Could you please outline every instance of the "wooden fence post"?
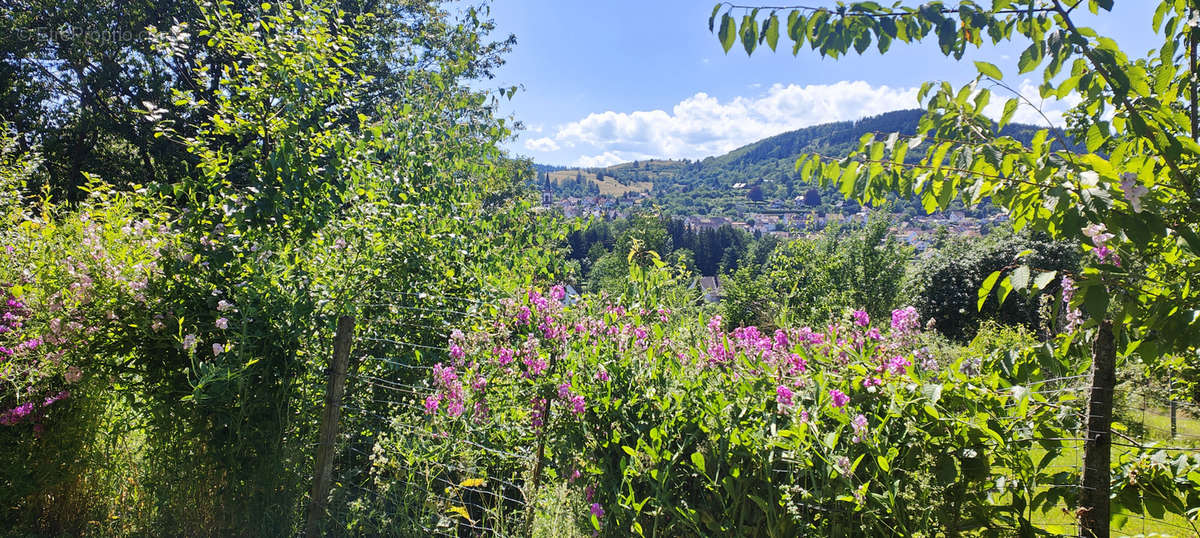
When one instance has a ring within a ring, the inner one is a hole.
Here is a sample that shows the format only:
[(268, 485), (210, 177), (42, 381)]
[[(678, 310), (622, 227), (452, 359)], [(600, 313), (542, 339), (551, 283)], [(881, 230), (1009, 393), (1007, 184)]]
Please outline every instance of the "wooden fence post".
[(332, 478), (332, 470), (338, 426), (344, 392), (355, 322), (353, 316), (343, 316), (339, 318), (334, 343), (334, 351), (329, 366), (324, 412), (320, 426), (313, 485), (308, 506), (305, 533), (306, 538), (314, 538), (318, 536), (319, 522), (324, 518), (326, 505)]
[(1106, 320), (1099, 325), (1092, 350), (1092, 378), (1086, 411), (1084, 456), (1079, 507), (1080, 537), (1085, 538), (1108, 538), (1110, 525), (1110, 502), (1111, 427), (1115, 381), (1115, 364), (1116, 352), (1111, 320)]

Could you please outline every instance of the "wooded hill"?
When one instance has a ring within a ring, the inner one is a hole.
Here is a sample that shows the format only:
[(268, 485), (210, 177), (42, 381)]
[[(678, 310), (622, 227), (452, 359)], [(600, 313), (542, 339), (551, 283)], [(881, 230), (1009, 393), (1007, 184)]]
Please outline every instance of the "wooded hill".
[[(858, 120), (821, 124), (784, 133), (749, 144), (722, 155), (697, 161), (653, 160), (619, 164), (605, 168), (569, 169), (537, 165), (539, 181), (545, 184), (546, 175), (557, 184), (565, 178), (602, 178), (628, 186), (653, 184), (652, 193), (659, 204), (688, 212), (721, 212), (748, 203), (772, 201), (793, 204), (823, 200), (841, 200), (835, 189), (819, 189), (811, 194), (814, 185), (800, 177), (795, 168), (796, 161), (802, 154), (817, 153), (831, 157), (843, 157), (856, 147), (861, 136), (867, 132), (914, 134), (923, 111), (913, 109), (890, 112)], [(1040, 127), (1011, 123), (1002, 133), (1028, 143)]]

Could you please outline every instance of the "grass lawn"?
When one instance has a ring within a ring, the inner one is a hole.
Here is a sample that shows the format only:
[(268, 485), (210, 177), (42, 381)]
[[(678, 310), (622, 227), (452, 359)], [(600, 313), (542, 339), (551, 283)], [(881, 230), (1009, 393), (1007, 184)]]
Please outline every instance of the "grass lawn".
[[(1125, 434), (1148, 445), (1152, 443), (1164, 446), (1200, 449), (1200, 420), (1180, 409), (1177, 413), (1177, 437), (1171, 440), (1169, 410), (1152, 405), (1134, 408), (1129, 405), (1117, 411), (1119, 425), (1113, 429), (1120, 431), (1123, 425)], [(1161, 520), (1144, 514), (1123, 514), (1113, 517), (1112, 536), (1142, 536), (1187, 537), (1200, 536), (1184, 517), (1169, 514)], [(1054, 533), (1073, 536), (1078, 534), (1074, 516), (1066, 511), (1065, 506), (1055, 508), (1043, 513), (1039, 527)], [(1069, 449), (1051, 465), (1078, 469), (1082, 455), (1082, 441), (1073, 450)], [(1113, 462), (1117, 461), (1120, 454), (1135, 450), (1129, 447), (1113, 446)], [(1187, 451), (1172, 451), (1174, 456)], [(1035, 454), (1035, 460), (1042, 454)]]

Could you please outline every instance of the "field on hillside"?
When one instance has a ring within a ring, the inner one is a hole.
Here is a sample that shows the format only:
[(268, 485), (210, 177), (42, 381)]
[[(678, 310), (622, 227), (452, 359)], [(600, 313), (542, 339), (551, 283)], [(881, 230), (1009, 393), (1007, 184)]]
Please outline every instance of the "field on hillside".
[(548, 174), (551, 180), (557, 183), (567, 180), (571, 180), (580, 175), (585, 179), (597, 184), (602, 195), (615, 196), (621, 196), (631, 192), (648, 192), (652, 190), (653, 184), (649, 181), (634, 182), (625, 186), (609, 176), (598, 180), (595, 173), (585, 170), (573, 169), (552, 172)]

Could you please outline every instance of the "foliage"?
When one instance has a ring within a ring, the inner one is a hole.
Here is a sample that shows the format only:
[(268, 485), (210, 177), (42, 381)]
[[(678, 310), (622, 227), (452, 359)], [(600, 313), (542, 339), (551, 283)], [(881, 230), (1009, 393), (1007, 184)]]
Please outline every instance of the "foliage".
[(891, 310), (899, 296), (910, 252), (889, 231), (890, 221), (877, 212), (864, 227), (855, 228), (835, 226), (826, 230), (814, 239), (796, 239), (773, 250), (765, 266), (745, 265), (731, 276), (722, 309), (726, 323), (736, 326), (745, 324), (768, 327), (779, 321), (814, 323), (840, 315), (851, 308), (862, 307), (872, 316), (882, 316)]
[[(747, 536), (925, 534), (979, 532), (985, 535), (1033, 534), (1031, 516), (1058, 503), (1071, 477), (1028, 455), (1035, 445), (1059, 454), (1063, 444), (1052, 441), (1078, 424), (1070, 408), (1077, 399), (1065, 391), (1030, 391), (1031, 387), (1075, 370), (1068, 361), (1032, 351), (953, 356), (931, 349), (914, 309), (893, 311), (891, 324), (872, 324), (866, 312), (831, 321), (827, 329), (787, 328), (768, 336), (751, 327), (725, 333), (718, 318), (696, 321), (653, 303), (609, 303), (592, 296), (567, 307), (560, 287), (544, 295), (534, 290), (501, 304), (482, 325), (450, 336), (450, 356), (424, 381), (432, 394), (424, 400), (428, 438), (420, 457), (391, 441), (387, 446), (415, 463), (431, 457), (425, 468), (445, 482), (464, 479), (435, 469), (461, 462), (478, 467), (484, 488), (503, 488), (504, 469), (486, 465), (487, 457), (470, 446), (545, 446), (547, 480), (568, 484), (589, 509), (578, 517), (606, 535), (700, 535), (736, 533)], [(442, 512), (451, 519), (483, 516)]]
[[(221, 89), (212, 81), (227, 69), (254, 68), (243, 56), (212, 48), (201, 31), (209, 14), (200, 1), (172, 0), (137, 3), (115, 3), (103, 0), (33, 1), (0, 5), (0, 115), (18, 131), (21, 151), (40, 148), (45, 164), (31, 179), (38, 185), (48, 185), (57, 199), (79, 200), (89, 172), (124, 191), (158, 183), (170, 184), (191, 176), (198, 161), (183, 146), (156, 136), (156, 120), (145, 115), (148, 108), (156, 118), (187, 126), (202, 122), (213, 111), (191, 108), (176, 100), (173, 91), (186, 88), (202, 101), (215, 101)], [(348, 119), (358, 112), (370, 114), (375, 102), (398, 100), (409, 88), (409, 77), (437, 71), (439, 65), (454, 65), (440, 74), (449, 88), (471, 78), (489, 78), (514, 39), (487, 40), (492, 25), (483, 6), (457, 18), (442, 8), (440, 0), (386, 0), (377, 2), (329, 1), (348, 20), (364, 17), (358, 45), (343, 59), (353, 72), (370, 77), (360, 109), (348, 110)], [(247, 21), (271, 20), (271, 2), (221, 1), (222, 8)], [(161, 34), (169, 35), (173, 53), (165, 56), (156, 51)], [(206, 73), (194, 70), (197, 62), (207, 65)]]
[[(1076, 131), (1084, 131), (1086, 150), (1073, 152), (1057, 130), (1040, 130), (1029, 145), (996, 131), (995, 124), (982, 113), (992, 94), (981, 81), (1005, 88), (999, 67), (978, 61), (979, 79), (957, 90), (948, 83), (924, 85), (919, 96), (926, 108), (917, 136), (862, 137), (857, 150), (845, 159), (801, 158), (796, 169), (868, 202), (882, 200), (889, 193), (920, 197), (927, 210), (944, 209), (955, 199), (972, 206), (988, 200), (1007, 211), (1016, 229), (1028, 228), (1083, 245), (1096, 258), (1076, 279), (1080, 290), (1071, 306), (1083, 308), (1091, 321), (1115, 317), (1124, 349), (1155, 360), (1161, 353), (1194, 349), (1200, 321), (1200, 295), (1196, 283), (1200, 246), (1194, 216), (1197, 203), (1193, 175), (1199, 157), (1194, 60), (1200, 30), (1194, 25), (1195, 7), (1181, 0), (1159, 1), (1152, 19), (1163, 45), (1143, 59), (1130, 59), (1112, 39), (1075, 24), (1070, 11), (1083, 4), (1094, 13), (1112, 8), (1112, 0), (1090, 0), (1070, 7), (1061, 1), (1009, 0), (994, 2), (991, 10), (968, 3), (953, 11), (936, 2), (913, 8), (862, 2), (836, 10), (806, 8), (789, 11), (786, 32), (796, 53), (806, 42), (822, 54), (835, 57), (853, 50), (861, 54), (873, 43), (885, 54), (893, 42), (914, 42), (935, 36), (942, 53), (960, 60), (968, 46), (1019, 40), (1029, 43), (1017, 62), (1021, 74), (1041, 69), (1043, 84), (1039, 87), (1041, 98), (1080, 98), (1074, 112)], [(989, 277), (982, 292), (996, 291), (1002, 301), (1011, 290), (1040, 289), (1055, 279), (1055, 273), (1032, 274), (1029, 265), (1021, 265), (1001, 280)], [(746, 13), (740, 30), (747, 53), (760, 42), (758, 10)], [(768, 13), (761, 37), (774, 49), (781, 22), (774, 11)], [(727, 51), (733, 44), (733, 17), (726, 11), (718, 37)], [(1020, 103), (1020, 96), (1007, 100), (999, 126), (1004, 127)], [(907, 153), (925, 150), (918, 164), (908, 164)], [(1185, 110), (1182, 101), (1190, 95), (1193, 105)]]
[(1058, 286), (1046, 288), (1047, 295), (1040, 297), (1012, 296), (1002, 304), (993, 299), (986, 301), (979, 309), (978, 290), (988, 275), (1024, 263), (1043, 271), (1055, 271), (1074, 274), (1079, 270), (1078, 250), (1068, 243), (1047, 241), (1000, 231), (981, 239), (955, 238), (916, 260), (906, 281), (911, 303), (927, 318), (935, 320), (935, 326), (940, 333), (954, 339), (964, 340), (972, 337), (982, 321), (993, 320), (1037, 330), (1056, 321), (1041, 311), (1046, 302), (1057, 302)]

